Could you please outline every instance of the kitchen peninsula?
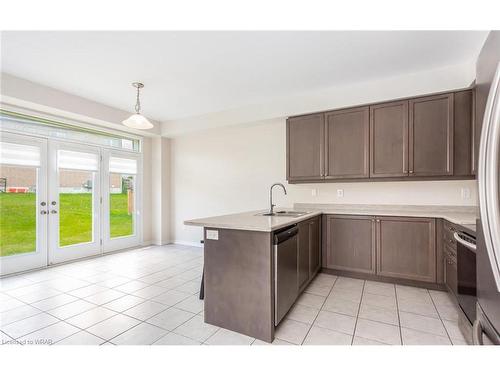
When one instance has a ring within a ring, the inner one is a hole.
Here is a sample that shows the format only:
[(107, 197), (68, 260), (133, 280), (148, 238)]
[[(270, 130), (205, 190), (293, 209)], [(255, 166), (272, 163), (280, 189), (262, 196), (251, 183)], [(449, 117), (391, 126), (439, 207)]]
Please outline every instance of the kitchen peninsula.
[(293, 210), (277, 210), (275, 216), (266, 216), (264, 210), (184, 221), (186, 225), (204, 227), (204, 244), (205, 322), (269, 342), (274, 339), (274, 330), (295, 300), (319, 271), (343, 275), (445, 290), (445, 281), (443, 277), (443, 245), (440, 239), (445, 235), (446, 223), (473, 230), (477, 214), (476, 208), (457, 206), (335, 205), (296, 204)]

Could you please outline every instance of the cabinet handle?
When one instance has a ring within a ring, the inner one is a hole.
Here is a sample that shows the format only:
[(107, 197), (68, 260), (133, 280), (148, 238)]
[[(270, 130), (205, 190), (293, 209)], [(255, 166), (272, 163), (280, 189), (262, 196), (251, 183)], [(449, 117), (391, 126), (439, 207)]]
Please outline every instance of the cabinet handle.
[(40, 213), (42, 215), (48, 214), (48, 211), (44, 210), (41, 210)]
[(375, 221), (379, 223), (381, 221), (378, 219)]
[(50, 213), (52, 214), (56, 214), (57, 212), (57, 210), (51, 210)]
[(412, 170), (410, 170), (409, 173), (412, 174), (415, 172)]

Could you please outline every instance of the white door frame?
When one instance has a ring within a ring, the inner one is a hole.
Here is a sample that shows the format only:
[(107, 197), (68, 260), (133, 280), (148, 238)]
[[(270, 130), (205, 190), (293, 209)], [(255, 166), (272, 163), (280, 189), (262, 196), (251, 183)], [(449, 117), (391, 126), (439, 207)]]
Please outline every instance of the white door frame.
[[(103, 253), (111, 252), (116, 250), (129, 248), (141, 245), (143, 236), (142, 209), (143, 204), (142, 199), (142, 155), (135, 152), (130, 152), (107, 149), (103, 149), (101, 170), (102, 184), (102, 227)], [(111, 156), (136, 160), (137, 162), (137, 172), (135, 180), (134, 203), (135, 214), (133, 219), (134, 227), (134, 234), (129, 236), (111, 238), (110, 233), (110, 226), (109, 211), (110, 207), (109, 162)]]
[[(101, 184), (101, 173), (100, 169), (94, 173), (94, 178), (92, 186), (93, 190), (93, 238), (91, 242), (60, 247), (59, 244), (59, 175), (57, 157), (57, 153), (60, 149), (72, 151), (91, 153), (96, 154), (99, 162), (101, 157), (101, 148), (77, 143), (49, 140), (48, 166), (49, 166), (48, 200), (49, 218), (49, 240), (48, 263), (49, 265), (85, 257), (102, 254), (101, 243), (101, 194), (100, 190)], [(51, 202), (56, 202), (55, 206)]]
[[(42, 213), (47, 210), (48, 204), (47, 195), (47, 140), (43, 138), (14, 134), (5, 132), (1, 132), (1, 140), (7, 142), (40, 147), (40, 165), (37, 171), (36, 224), (36, 250), (33, 252), (0, 257), (0, 275), (4, 275), (28, 270), (43, 267), (47, 265), (47, 239), (48, 215)], [(17, 220), (14, 216), (13, 220)]]

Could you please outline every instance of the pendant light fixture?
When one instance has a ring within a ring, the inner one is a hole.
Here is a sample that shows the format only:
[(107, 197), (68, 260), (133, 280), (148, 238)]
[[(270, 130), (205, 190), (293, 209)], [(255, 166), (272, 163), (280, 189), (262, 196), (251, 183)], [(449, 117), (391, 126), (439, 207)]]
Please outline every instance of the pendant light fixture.
[(126, 126), (135, 129), (150, 129), (155, 126), (145, 117), (140, 114), (141, 108), (139, 94), (140, 96), (140, 89), (144, 87), (144, 84), (139, 82), (135, 82), (131, 85), (137, 89), (137, 93), (135, 109), (136, 113), (132, 115), (121, 123)]

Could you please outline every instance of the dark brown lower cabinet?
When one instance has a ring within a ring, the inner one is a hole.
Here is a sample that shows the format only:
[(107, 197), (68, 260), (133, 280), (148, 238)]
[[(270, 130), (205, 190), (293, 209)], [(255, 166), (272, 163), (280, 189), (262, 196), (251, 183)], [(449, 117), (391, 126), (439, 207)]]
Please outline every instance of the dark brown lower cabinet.
[(377, 274), (381, 276), (385, 276), (411, 280), (436, 283), (436, 229), (435, 219), (429, 218), (385, 217), (380, 217), (376, 219), (377, 235)]
[(310, 275), (310, 227), (309, 220), (307, 220), (298, 224), (299, 233), (298, 236), (298, 280), (299, 290), (308, 282)]
[(310, 271), (310, 276), (311, 278), (320, 270), (321, 266), (321, 215), (309, 220), (310, 251), (309, 255), (310, 255), (309, 261)]
[(458, 283), (457, 278), (457, 264), (456, 257), (452, 251), (445, 244), (444, 249), (443, 263), (444, 262), (443, 268), (444, 272), (444, 279), (447, 289), (451, 292), (456, 296), (457, 294)]
[(326, 217), (327, 222), (326, 225), (327, 234), (326, 239), (326, 268), (347, 271), (352, 271), (373, 274), (375, 273), (375, 218), (367, 216), (328, 215)]
[(306, 286), (308, 282), (312, 279), (321, 266), (320, 257), (321, 252), (320, 239), (320, 216), (318, 216), (299, 223), (298, 225), (299, 229), (298, 248), (298, 278), (299, 290)]

